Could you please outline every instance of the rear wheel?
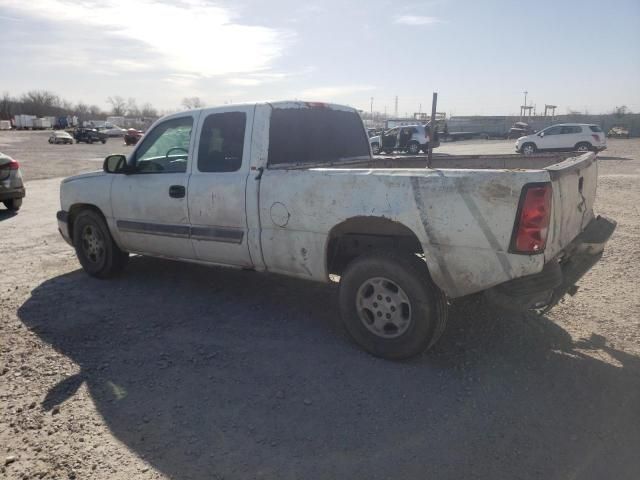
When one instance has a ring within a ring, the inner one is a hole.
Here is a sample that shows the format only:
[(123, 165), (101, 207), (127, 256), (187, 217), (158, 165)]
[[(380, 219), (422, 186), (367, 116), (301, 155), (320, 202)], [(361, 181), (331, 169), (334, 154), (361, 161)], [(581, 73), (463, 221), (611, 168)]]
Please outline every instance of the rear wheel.
[(4, 204), (7, 209), (11, 211), (17, 211), (21, 208), (22, 204), (22, 198), (13, 198), (15, 199), (11, 199), (3, 201)]
[(102, 139), (101, 142), (103, 144), (107, 143), (106, 142), (106, 139)]
[(447, 307), (445, 295), (432, 283), (424, 262), (415, 255), (384, 251), (362, 255), (351, 262), (347, 267), (341, 278), (339, 295), (342, 321), (349, 334), (359, 346), (373, 355), (389, 359), (399, 359), (413, 356), (431, 347), (443, 332), (447, 317)]
[(574, 148), (575, 148), (575, 151), (584, 152), (590, 151), (592, 147), (588, 142), (580, 142), (582, 143), (578, 143)]
[(537, 149), (535, 144), (531, 143), (526, 143), (522, 146), (521, 150), (524, 155), (531, 155), (535, 153)]
[(122, 270), (128, 261), (128, 253), (121, 250), (114, 241), (102, 216), (93, 210), (82, 210), (73, 221), (73, 242), (77, 256), (83, 268), (89, 275), (99, 278), (106, 278), (114, 276)]

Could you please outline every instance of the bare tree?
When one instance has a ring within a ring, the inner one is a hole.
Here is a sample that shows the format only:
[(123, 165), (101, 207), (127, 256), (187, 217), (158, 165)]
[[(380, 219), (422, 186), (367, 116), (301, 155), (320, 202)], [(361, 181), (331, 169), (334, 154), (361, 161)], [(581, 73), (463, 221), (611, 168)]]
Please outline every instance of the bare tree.
[(127, 104), (124, 98), (120, 96), (107, 97), (107, 103), (111, 104), (112, 109), (111, 111), (112, 115), (117, 116), (124, 116), (127, 108)]
[(182, 106), (183, 106), (187, 109), (192, 109), (201, 108), (205, 106), (204, 102), (198, 97), (185, 97), (182, 101)]
[(629, 113), (632, 113), (626, 105), (621, 105), (623, 106), (616, 106), (613, 113), (618, 117), (621, 117)]
[(52, 92), (45, 90), (32, 90), (22, 95), (20, 101), (23, 105), (24, 109), (29, 110), (32, 114), (40, 116), (55, 114), (60, 105), (60, 100), (58, 96)]
[(77, 103), (74, 110), (81, 117), (83, 117), (87, 116), (90, 112), (90, 107), (86, 104), (82, 102), (78, 102), (80, 103)]
[(96, 105), (92, 105), (90, 106), (89, 107), (89, 114), (92, 118), (96, 119), (97, 118), (104, 117), (105, 113)]
[(127, 102), (126, 110), (126, 114), (127, 116), (138, 117), (140, 116), (140, 109), (138, 108), (136, 100), (133, 98), (129, 98)]
[(151, 104), (147, 102), (141, 107), (140, 111), (140, 115), (143, 117), (155, 117), (159, 116), (157, 111)]
[(0, 100), (0, 119), (8, 120), (12, 117), (14, 104), (15, 104), (15, 99), (12, 98), (8, 92), (4, 92)]

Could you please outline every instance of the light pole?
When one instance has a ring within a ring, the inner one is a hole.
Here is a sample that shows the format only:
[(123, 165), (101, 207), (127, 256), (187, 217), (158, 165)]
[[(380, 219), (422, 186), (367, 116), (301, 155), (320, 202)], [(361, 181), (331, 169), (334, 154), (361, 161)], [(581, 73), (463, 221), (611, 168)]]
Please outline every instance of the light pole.
[(371, 102), (370, 107), (371, 119), (373, 122), (373, 107), (374, 97), (372, 97), (370, 98)]

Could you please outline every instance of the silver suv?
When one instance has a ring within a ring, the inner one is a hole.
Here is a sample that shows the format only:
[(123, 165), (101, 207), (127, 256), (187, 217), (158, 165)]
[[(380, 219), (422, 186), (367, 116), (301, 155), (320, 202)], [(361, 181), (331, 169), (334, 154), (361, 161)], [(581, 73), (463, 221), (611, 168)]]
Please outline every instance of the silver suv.
[(606, 135), (598, 125), (590, 124), (568, 124), (559, 124), (548, 127), (536, 133), (518, 138), (515, 146), (516, 152), (528, 155), (532, 154), (538, 151), (600, 151), (606, 149), (607, 145)]

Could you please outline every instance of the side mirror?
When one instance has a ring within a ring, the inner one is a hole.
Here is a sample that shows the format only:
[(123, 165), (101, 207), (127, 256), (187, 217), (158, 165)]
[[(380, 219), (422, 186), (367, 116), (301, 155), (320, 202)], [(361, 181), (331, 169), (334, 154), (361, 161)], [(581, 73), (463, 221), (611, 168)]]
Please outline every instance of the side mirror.
[(103, 168), (104, 172), (114, 174), (121, 173), (125, 173), (127, 165), (126, 158), (124, 155), (119, 154), (115, 154), (106, 157), (103, 164)]

